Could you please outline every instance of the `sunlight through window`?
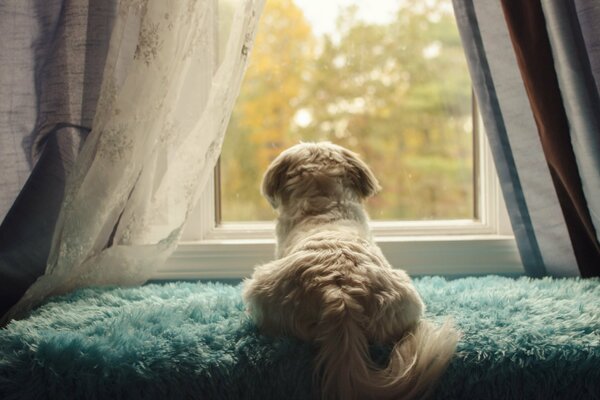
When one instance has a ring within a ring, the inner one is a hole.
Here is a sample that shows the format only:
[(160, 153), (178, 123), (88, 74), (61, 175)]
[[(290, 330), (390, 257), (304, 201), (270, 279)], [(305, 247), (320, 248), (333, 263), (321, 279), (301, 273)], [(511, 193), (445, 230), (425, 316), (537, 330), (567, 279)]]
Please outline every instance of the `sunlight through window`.
[(382, 192), (368, 201), (367, 207), (372, 220), (446, 220), (475, 218), (474, 123), (470, 80), (450, 0), (377, 0), (361, 1), (269, 0), (266, 4), (242, 89), (227, 132), (220, 165), (220, 200), (221, 220), (225, 222), (272, 220), (275, 215), (259, 192), (262, 175), (270, 162), (284, 149), (300, 141), (329, 140), (358, 152), (374, 171), (383, 187)]

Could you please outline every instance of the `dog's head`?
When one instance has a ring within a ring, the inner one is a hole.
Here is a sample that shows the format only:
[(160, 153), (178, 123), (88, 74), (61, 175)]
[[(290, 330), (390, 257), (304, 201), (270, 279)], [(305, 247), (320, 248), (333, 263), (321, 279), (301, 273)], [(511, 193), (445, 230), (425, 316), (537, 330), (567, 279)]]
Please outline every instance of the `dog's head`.
[(351, 197), (357, 199), (363, 199), (376, 193), (380, 188), (379, 183), (367, 165), (354, 153), (340, 146), (327, 142), (303, 143), (294, 146), (284, 151), (271, 163), (264, 176), (262, 186), (262, 193), (274, 208), (287, 204), (292, 200), (301, 201), (302, 199), (333, 198)]

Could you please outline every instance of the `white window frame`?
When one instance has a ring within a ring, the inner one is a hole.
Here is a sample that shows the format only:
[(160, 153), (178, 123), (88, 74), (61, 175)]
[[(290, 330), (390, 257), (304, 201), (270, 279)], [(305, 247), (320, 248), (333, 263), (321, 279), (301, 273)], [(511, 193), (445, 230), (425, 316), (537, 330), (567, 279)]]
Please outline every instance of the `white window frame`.
[[(523, 268), (509, 222), (488, 143), (483, 132), (481, 120), (477, 118), (474, 131), (474, 144), (478, 150), (474, 159), (476, 164), (475, 189), (479, 191), (476, 220), (416, 221), (372, 221), (371, 226), (376, 241), (393, 266), (405, 270), (412, 275), (439, 275), (452, 276), (494, 274), (523, 274)], [(154, 279), (239, 279), (251, 276), (254, 266), (273, 260), (275, 247), (274, 222), (238, 223), (225, 223), (219, 226), (216, 222), (215, 190), (218, 190), (213, 177), (201, 197), (195, 212), (191, 215), (181, 242), (176, 251), (156, 273)]]

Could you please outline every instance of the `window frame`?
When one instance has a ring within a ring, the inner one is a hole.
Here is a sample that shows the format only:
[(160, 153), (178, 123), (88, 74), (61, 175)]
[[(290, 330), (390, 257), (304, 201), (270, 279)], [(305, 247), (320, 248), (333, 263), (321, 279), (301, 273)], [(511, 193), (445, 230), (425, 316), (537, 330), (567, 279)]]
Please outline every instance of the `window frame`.
[[(393, 266), (404, 269), (411, 275), (438, 275), (453, 276), (495, 274), (519, 275), (524, 272), (507, 214), (488, 142), (483, 133), (483, 126), (473, 99), (474, 127), (473, 131), (474, 143), (475, 220), (401, 221), (374, 221), (370, 223), (376, 242)], [(274, 259), (275, 240), (274, 235), (274, 222), (236, 223), (218, 223), (218, 168), (201, 195), (198, 205), (191, 215), (180, 243), (175, 252), (155, 274), (154, 279), (240, 279), (250, 276), (255, 266)]]

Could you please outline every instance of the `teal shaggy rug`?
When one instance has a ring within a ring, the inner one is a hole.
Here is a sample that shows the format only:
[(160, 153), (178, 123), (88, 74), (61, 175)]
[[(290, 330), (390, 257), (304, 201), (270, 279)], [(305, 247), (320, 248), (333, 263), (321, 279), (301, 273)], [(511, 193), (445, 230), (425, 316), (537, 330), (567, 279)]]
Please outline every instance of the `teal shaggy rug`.
[[(272, 338), (261, 336), (245, 315), (239, 287), (222, 284), (177, 282), (132, 288), (101, 288), (81, 290), (69, 295), (52, 299), (25, 320), (12, 323), (0, 333), (0, 399), (310, 399), (315, 397), (311, 387), (311, 360), (314, 354), (311, 346), (290, 338)], [(428, 306), (428, 318), (439, 320), (449, 314), (463, 333), (457, 354), (434, 394), (435, 399), (600, 399), (600, 280), (515, 279), (490, 277), (447, 280), (437, 277), (416, 279), (415, 283)], [(384, 362), (387, 348), (372, 348), (373, 356)]]

